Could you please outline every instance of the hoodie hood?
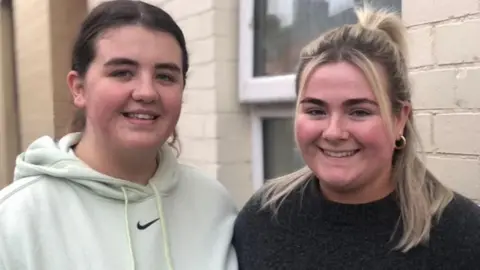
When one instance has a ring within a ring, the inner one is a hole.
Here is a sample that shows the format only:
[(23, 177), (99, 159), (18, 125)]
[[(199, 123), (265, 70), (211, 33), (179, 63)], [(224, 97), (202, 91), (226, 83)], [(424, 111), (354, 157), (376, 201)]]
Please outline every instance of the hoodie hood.
[(33, 142), (26, 151), (19, 155), (16, 160), (16, 166), (14, 174), (14, 181), (29, 177), (52, 177), (68, 181), (81, 186), (103, 197), (123, 201), (127, 199), (132, 202), (138, 201), (155, 195), (152, 184), (158, 189), (159, 193), (166, 195), (175, 187), (178, 181), (175, 172), (178, 165), (176, 158), (171, 147), (167, 145), (163, 146), (159, 153), (161, 157), (159, 165), (155, 174), (150, 180), (150, 185), (143, 186), (129, 181), (108, 176), (98, 172), (89, 167), (75, 156), (72, 146), (78, 143), (81, 137), (81, 133), (71, 133), (56, 141), (47, 136), (42, 137)]

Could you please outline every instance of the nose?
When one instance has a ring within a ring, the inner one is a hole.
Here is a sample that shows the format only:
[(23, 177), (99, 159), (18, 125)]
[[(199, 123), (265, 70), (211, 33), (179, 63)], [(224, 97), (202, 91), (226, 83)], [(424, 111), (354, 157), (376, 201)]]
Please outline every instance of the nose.
[(132, 98), (136, 101), (146, 103), (152, 103), (158, 100), (159, 99), (159, 95), (157, 90), (155, 87), (154, 82), (150, 79), (144, 79), (140, 81), (140, 83), (135, 88), (132, 93)]
[(327, 128), (323, 131), (322, 136), (325, 140), (334, 141), (342, 140), (346, 140), (348, 138), (348, 134), (345, 130), (343, 126), (342, 120), (338, 117), (331, 117), (328, 121)]

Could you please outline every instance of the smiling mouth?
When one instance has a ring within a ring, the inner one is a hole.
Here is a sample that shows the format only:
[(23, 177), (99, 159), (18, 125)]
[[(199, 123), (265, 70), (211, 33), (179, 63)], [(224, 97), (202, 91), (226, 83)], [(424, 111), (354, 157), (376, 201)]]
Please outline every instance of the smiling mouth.
[(354, 156), (356, 154), (361, 150), (359, 149), (347, 151), (331, 151), (320, 148), (323, 154), (329, 157), (338, 158), (342, 158)]
[(146, 120), (154, 120), (158, 118), (158, 116), (156, 115), (147, 114), (137, 113), (122, 113), (123, 116), (127, 118), (133, 119)]

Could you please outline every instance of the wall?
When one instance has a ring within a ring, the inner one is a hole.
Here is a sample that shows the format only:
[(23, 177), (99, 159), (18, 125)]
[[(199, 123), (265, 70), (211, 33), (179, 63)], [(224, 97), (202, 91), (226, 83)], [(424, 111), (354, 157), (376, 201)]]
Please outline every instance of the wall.
[(15, 82), (13, 49), (13, 23), (12, 10), (10, 5), (7, 1), (3, 1), (0, 5), (0, 189), (9, 183), (13, 177), (13, 169), (15, 158), (19, 151), (17, 122), (16, 111)]
[(17, 87), (20, 139), (20, 146), (23, 151), (33, 140), (41, 136), (46, 135), (58, 137), (64, 134), (71, 116), (72, 107), (66, 81), (66, 75), (70, 68), (70, 52), (78, 27), (86, 12), (86, 0), (67, 1), (61, 0), (14, 0), (13, 5), (15, 40)]
[(0, 188), (11, 182), (13, 178), (13, 169), (16, 155), (23, 150), (35, 139), (44, 135), (59, 137), (64, 134), (71, 118), (73, 106), (70, 101), (70, 96), (66, 83), (66, 75), (70, 68), (70, 57), (73, 40), (81, 21), (86, 13), (86, 1), (42, 0), (14, 0), (10, 1), (2, 0), (0, 14)]
[(250, 142), (250, 124), (248, 112), (241, 108), (237, 100), (237, 72), (238, 16), (238, 0), (204, 0), (200, 1), (182, 0), (151, 1), (162, 7), (176, 19), (186, 36), (191, 62), (191, 69), (188, 75), (183, 111), (179, 125), (179, 132), (182, 145), (182, 152), (181, 161), (197, 166), (219, 180), (229, 189), (238, 205), (242, 205), (249, 197), (252, 192), (250, 161), (251, 157)]
[(403, 0), (403, 17), (409, 28), (411, 47), (410, 51), (411, 61), (412, 79), (414, 86), (414, 105), (417, 110), (417, 123), (423, 138), (425, 149), (428, 153), (427, 163), (430, 169), (443, 181), (448, 185), (473, 198), (480, 199), (480, 91), (480, 35), (478, 35), (480, 27), (480, 3), (475, 0), (462, 0), (458, 1), (444, 0), (439, 1), (429, 0), (418, 1), (414, 0)]

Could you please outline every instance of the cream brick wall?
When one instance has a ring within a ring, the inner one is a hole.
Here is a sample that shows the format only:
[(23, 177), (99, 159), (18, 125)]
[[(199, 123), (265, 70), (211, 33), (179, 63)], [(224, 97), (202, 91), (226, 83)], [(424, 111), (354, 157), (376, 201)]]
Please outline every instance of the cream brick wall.
[(417, 122), (427, 154), (427, 163), (429, 167), (445, 184), (470, 197), (480, 200), (480, 91), (480, 34), (480, 3), (476, 0), (461, 0), (457, 1), (445, 0), (403, 0), (403, 17), (409, 28), (411, 68), (412, 80), (414, 88), (414, 106), (417, 110)]
[(183, 111), (179, 125), (179, 132), (182, 145), (182, 152), (181, 161), (199, 167), (223, 183), (229, 190), (239, 206), (243, 204), (252, 194), (251, 171), (250, 161), (251, 157), (250, 142), (251, 138), (249, 114), (237, 103), (237, 84), (238, 4), (238, 0), (172, 0), (156, 1), (152, 0), (148, 2), (161, 6), (176, 19), (186, 36), (191, 63), (191, 69), (188, 75), (187, 86), (185, 93)]

